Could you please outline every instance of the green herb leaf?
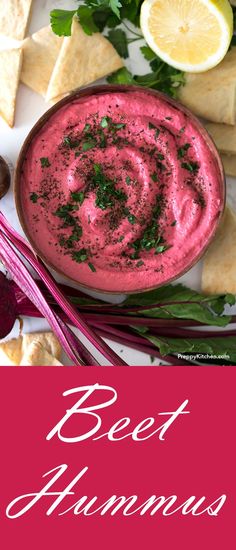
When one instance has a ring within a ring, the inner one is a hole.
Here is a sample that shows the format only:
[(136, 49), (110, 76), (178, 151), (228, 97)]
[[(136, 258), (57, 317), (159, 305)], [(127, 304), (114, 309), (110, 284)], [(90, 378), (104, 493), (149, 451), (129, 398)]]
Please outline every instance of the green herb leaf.
[(156, 58), (156, 55), (150, 47), (146, 46), (142, 46), (141, 48), (140, 46), (140, 51), (141, 51), (145, 59), (150, 62), (151, 61)]
[(91, 128), (91, 124), (87, 123), (86, 123), (83, 130), (84, 133), (88, 133), (89, 132)]
[(78, 208), (77, 206), (69, 203), (61, 206), (54, 212), (54, 215), (60, 218), (64, 221), (64, 223), (62, 227), (68, 227), (76, 225), (76, 219), (69, 213), (72, 212)]
[(30, 199), (34, 204), (37, 203), (38, 198), (40, 198), (37, 196), (39, 195), (34, 192), (33, 192), (31, 193), (30, 194)]
[(84, 192), (71, 192), (71, 196), (72, 200), (76, 201), (74, 202), (79, 202), (81, 206), (83, 202), (85, 197), (84, 196)]
[(89, 150), (95, 147), (96, 146), (96, 142), (93, 140), (89, 140), (91, 141), (84, 142), (82, 146), (82, 149), (84, 152)]
[(126, 123), (113, 123), (113, 128), (116, 130), (121, 129), (125, 127), (126, 127)]
[(159, 246), (157, 246), (155, 252), (156, 255), (164, 252), (169, 248), (169, 246), (161, 245)]
[(41, 158), (40, 159), (41, 167), (50, 167), (51, 165), (49, 161), (48, 157), (43, 157)]
[(183, 162), (181, 163), (181, 167), (191, 172), (192, 173), (197, 172), (199, 169), (199, 164), (197, 162), (189, 161), (187, 162)]
[(129, 56), (128, 47), (127, 37), (125, 33), (122, 29), (118, 28), (119, 29), (113, 29), (109, 32), (107, 37), (108, 39), (112, 44), (118, 53), (121, 57), (126, 58)]
[(77, 10), (77, 14), (79, 18), (80, 23), (84, 31), (87, 35), (91, 35), (99, 30), (96, 24), (95, 23), (93, 15), (93, 9), (92, 9), (85, 5), (81, 5)]
[(72, 19), (76, 11), (72, 11), (57, 9), (55, 9), (50, 12), (50, 19), (51, 25), (53, 32), (59, 36), (70, 36), (71, 34)]
[(65, 136), (63, 140), (63, 144), (67, 146), (71, 149), (78, 147), (80, 144), (81, 143), (77, 140), (76, 140), (69, 136)]
[(135, 81), (130, 71), (125, 67), (123, 67), (108, 77), (107, 80), (109, 83), (116, 84), (133, 84), (136, 82)]
[(158, 181), (158, 177), (156, 172), (152, 173), (154, 174), (151, 174), (151, 179), (154, 181), (152, 182), (157, 182)]
[(157, 56), (152, 51), (148, 46), (142, 46), (140, 49), (145, 58), (145, 59), (149, 61), (152, 72), (144, 75), (138, 75), (134, 76), (134, 79), (138, 85), (151, 88), (157, 89), (173, 97), (177, 97), (177, 89), (185, 83), (184, 73), (170, 66), (164, 62)]
[(88, 258), (88, 254), (86, 249), (84, 248), (83, 248), (78, 251), (74, 251), (72, 254), (72, 259), (79, 263), (85, 262)]
[(111, 119), (109, 118), (111, 117), (105, 116), (103, 117), (102, 118), (100, 124), (101, 127), (103, 128), (107, 128)]
[(135, 215), (131, 214), (130, 213), (127, 217), (128, 220), (130, 224), (134, 225), (137, 221), (137, 219)]
[(185, 154), (191, 146), (191, 144), (190, 143), (186, 143), (186, 144), (182, 146), (182, 147), (178, 149), (178, 159), (182, 158), (186, 155)]
[(160, 133), (160, 129), (151, 122), (150, 121), (148, 125), (149, 129), (154, 130), (155, 130), (155, 140), (157, 140), (157, 137), (158, 139)]
[(122, 3), (118, 0), (110, 0), (109, 3), (109, 5), (111, 9), (118, 18), (120, 18), (120, 9), (118, 8), (122, 8)]
[(88, 262), (88, 265), (92, 272), (96, 272), (96, 269), (94, 265), (90, 262)]

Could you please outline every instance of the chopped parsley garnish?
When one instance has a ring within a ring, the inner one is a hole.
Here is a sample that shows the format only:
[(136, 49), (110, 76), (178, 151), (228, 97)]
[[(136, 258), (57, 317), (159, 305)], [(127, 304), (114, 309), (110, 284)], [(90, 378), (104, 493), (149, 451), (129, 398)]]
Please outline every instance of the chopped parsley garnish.
[(67, 204), (59, 207), (54, 213), (54, 215), (60, 218), (64, 221), (64, 223), (62, 227), (67, 227), (71, 226), (76, 225), (76, 219), (69, 213), (75, 210), (77, 210), (77, 206), (71, 204)]
[(99, 146), (100, 148), (104, 148), (106, 147), (107, 141), (106, 137), (103, 131), (104, 130), (100, 130), (99, 134), (100, 136), (100, 141)]
[(125, 127), (126, 125), (126, 123), (117, 123), (113, 122), (111, 118), (108, 116), (103, 116), (101, 120), (100, 125), (103, 129), (107, 128), (109, 125), (112, 132), (113, 130), (113, 132), (117, 130)]
[(79, 263), (81, 263), (87, 261), (88, 257), (87, 249), (83, 248), (78, 251), (74, 251), (72, 254), (72, 259)]
[(43, 157), (41, 158), (40, 159), (41, 166), (42, 168), (46, 167), (50, 167), (51, 165), (49, 161), (48, 157)]
[(181, 164), (182, 168), (183, 168), (193, 173), (198, 171), (199, 169), (199, 164), (197, 162), (189, 161), (187, 162), (182, 162)]
[(90, 269), (92, 272), (96, 272), (96, 269), (94, 265), (90, 262), (88, 262), (88, 265)]
[(143, 264), (144, 266), (144, 262), (141, 260), (139, 260), (136, 265), (137, 268), (138, 266), (138, 268), (142, 266)]
[[(108, 34), (107, 39), (111, 42), (118, 53), (121, 57), (125, 58), (129, 57), (128, 45), (128, 41), (126, 33), (122, 29), (118, 28), (116, 29), (111, 29)], [(129, 4), (130, 0), (128, 0)]]
[(191, 146), (191, 144), (190, 143), (186, 143), (186, 144), (182, 146), (182, 147), (178, 149), (178, 159), (182, 158), (186, 155), (185, 154), (187, 151)]
[(83, 143), (82, 148), (83, 151), (87, 151), (95, 147), (96, 145), (96, 144), (95, 140), (91, 139), (90, 141), (87, 141)]
[(70, 212), (74, 210), (76, 210), (75, 209), (74, 205), (70, 204), (71, 203), (60, 206), (55, 212), (55, 215), (58, 217), (63, 218)]
[(150, 128), (148, 129), (155, 130), (155, 139), (157, 139), (160, 133), (160, 129), (156, 127), (153, 123), (149, 122), (148, 127)]
[(152, 182), (157, 182), (158, 180), (158, 176), (156, 172), (155, 171), (152, 175), (151, 173), (151, 179), (154, 181)]
[(63, 144), (67, 146), (71, 149), (78, 147), (80, 144), (81, 143), (77, 140), (73, 139), (69, 136), (65, 136), (63, 142)]
[(170, 247), (165, 245), (159, 245), (161, 246), (157, 246), (155, 252), (156, 255), (162, 253), (168, 249)]
[(37, 194), (34, 192), (33, 191), (30, 195), (30, 199), (34, 204), (37, 203), (38, 198), (39, 198), (38, 194)]
[(83, 202), (85, 197), (84, 194), (84, 192), (71, 192), (71, 197), (73, 201), (74, 199), (74, 201), (79, 203), (81, 206)]
[(76, 226), (73, 230), (73, 231), (70, 237), (67, 240), (63, 235), (60, 239), (60, 245), (64, 247), (69, 249), (73, 248), (75, 242), (78, 242), (82, 235), (82, 227), (80, 226)]
[(158, 152), (157, 157), (159, 160), (164, 160), (164, 158), (165, 158), (163, 154), (159, 153)]
[(131, 181), (131, 179), (128, 175), (125, 180), (127, 185), (130, 185)]
[(121, 235), (118, 239), (117, 243), (118, 242), (122, 242), (124, 239), (124, 235)]
[(109, 178), (104, 174), (101, 165), (95, 163), (93, 167), (94, 173), (90, 177), (91, 179), (90, 184), (91, 188), (96, 190), (96, 196), (95, 205), (103, 210), (111, 207), (115, 205), (115, 201), (127, 201), (127, 196), (122, 189), (116, 189), (116, 181)]
[(177, 221), (178, 220), (174, 220), (171, 224), (172, 227), (176, 225)]
[(103, 128), (107, 128), (110, 121), (111, 120), (110, 117), (106, 116), (102, 117), (100, 124), (101, 127)]
[(127, 217), (128, 220), (130, 224), (134, 225), (137, 221), (137, 219), (135, 215), (131, 214), (130, 213)]
[(113, 127), (116, 129), (121, 129), (125, 127), (127, 125), (124, 123), (113, 123)]
[(91, 124), (87, 123), (86, 123), (84, 127), (83, 132), (86, 133), (90, 130), (91, 126)]
[(132, 246), (135, 250), (134, 254), (129, 257), (132, 259), (138, 259), (140, 250), (150, 251), (150, 250), (154, 249), (160, 253), (160, 246), (166, 246), (164, 239), (160, 231), (158, 223), (158, 218), (160, 217), (164, 204), (164, 200), (162, 195), (158, 195), (156, 200), (156, 204), (153, 210), (152, 220), (151, 221), (146, 228), (141, 238), (133, 242)]

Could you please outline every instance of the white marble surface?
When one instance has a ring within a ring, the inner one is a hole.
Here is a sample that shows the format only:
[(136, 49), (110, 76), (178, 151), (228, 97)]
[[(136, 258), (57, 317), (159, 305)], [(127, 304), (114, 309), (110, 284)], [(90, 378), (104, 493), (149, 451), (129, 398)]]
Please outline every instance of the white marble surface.
[[(48, 106), (42, 97), (35, 93), (21, 83), (18, 94), (15, 127), (11, 130), (0, 118), (0, 155), (8, 159), (14, 166), (22, 144), (29, 131), (41, 115), (47, 110)], [(54, 8), (74, 9), (78, 2), (71, 0), (34, 0), (31, 21), (29, 29), (29, 34), (38, 30), (43, 26), (49, 24), (49, 11)], [(150, 357), (115, 343), (111, 343), (113, 349), (125, 359), (129, 365), (147, 366), (158, 362), (151, 363)], [(136, 42), (130, 46), (130, 57), (127, 62), (128, 67), (135, 73), (141, 73), (148, 69), (148, 68), (139, 51), (140, 42)], [(1, 202), (1, 209), (7, 217), (11, 223), (18, 231), (22, 232), (16, 213), (13, 198), (12, 189)], [(180, 280), (197, 290), (200, 286), (202, 263), (200, 262)], [(37, 330), (44, 330), (47, 326), (47, 322), (40, 320), (24, 319), (24, 328), (25, 332), (33, 332)], [(229, 202), (236, 208), (236, 181), (228, 177), (227, 184), (227, 193)], [(0, 37), (0, 49), (4, 49), (15, 45), (14, 41), (8, 40)], [(10, 336), (18, 334), (18, 323)], [(70, 364), (65, 356), (63, 363)], [(114, 297), (113, 302), (118, 300)]]

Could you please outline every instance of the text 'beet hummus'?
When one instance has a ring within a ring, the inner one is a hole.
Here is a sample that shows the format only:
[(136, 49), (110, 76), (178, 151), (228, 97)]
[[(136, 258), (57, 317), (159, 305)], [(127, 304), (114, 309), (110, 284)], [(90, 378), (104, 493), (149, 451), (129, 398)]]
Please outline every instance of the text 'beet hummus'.
[(131, 91), (105, 92), (76, 98), (55, 112), (36, 135), (29, 146), (22, 168), (21, 183), (21, 201), (26, 225), (36, 246), (52, 266), (78, 282), (102, 291), (119, 292), (130, 292), (153, 287), (163, 284), (188, 269), (204, 248), (215, 229), (223, 204), (220, 169), (213, 151), (209, 147), (196, 122), (163, 97), (136, 90)]

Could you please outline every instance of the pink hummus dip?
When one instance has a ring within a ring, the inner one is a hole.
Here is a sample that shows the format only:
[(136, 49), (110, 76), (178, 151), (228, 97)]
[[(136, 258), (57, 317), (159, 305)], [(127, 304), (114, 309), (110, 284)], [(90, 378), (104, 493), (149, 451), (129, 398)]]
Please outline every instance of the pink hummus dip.
[(214, 150), (210, 149), (196, 122), (163, 97), (155, 96), (147, 91), (131, 90), (113, 92), (109, 91), (75, 99), (63, 106), (52, 115), (30, 143), (22, 168), (21, 181), (21, 203), (27, 229), (35, 246), (50, 265), (79, 283), (102, 291), (115, 292), (129, 292), (147, 289), (166, 283), (190, 268), (205, 247), (214, 231), (223, 206), (222, 178)]

